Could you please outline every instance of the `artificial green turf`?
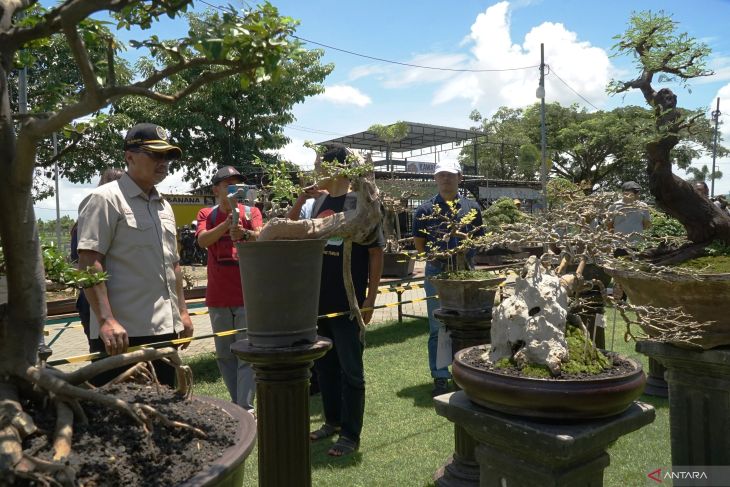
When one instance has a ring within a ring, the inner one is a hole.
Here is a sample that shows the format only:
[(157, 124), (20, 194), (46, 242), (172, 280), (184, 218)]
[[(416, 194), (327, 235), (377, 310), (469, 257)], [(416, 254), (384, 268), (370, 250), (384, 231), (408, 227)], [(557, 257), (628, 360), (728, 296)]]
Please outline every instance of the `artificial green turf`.
[[(366, 415), (360, 450), (351, 456), (339, 459), (329, 457), (325, 454), (335, 439), (313, 443), (311, 448), (312, 486), (431, 486), (433, 474), (447, 459), (453, 451), (453, 424), (434, 412), (430, 395), (432, 384), (428, 368), (426, 346), (428, 334), (428, 321), (421, 319), (370, 325), (368, 329), (365, 355), (366, 377)], [(604, 486), (611, 487), (646, 484), (647, 474), (657, 468), (671, 466), (670, 456), (667, 401), (644, 396), (640, 399), (656, 407), (656, 422), (618, 440), (609, 450), (611, 464), (604, 472)], [(213, 354), (204, 354), (187, 361), (194, 371), (196, 381), (195, 394), (228, 398), (227, 392), (218, 374)], [(623, 343), (623, 326), (619, 315), (613, 347), (616, 351), (639, 359), (648, 371), (647, 359), (633, 351), (633, 343)], [(245, 486), (255, 487), (258, 481), (255, 449), (247, 461)], [(323, 421), (319, 396), (313, 396), (310, 405), (311, 429), (319, 427)], [(606, 319), (608, 327), (606, 334), (607, 348), (611, 348), (613, 313), (609, 310)]]

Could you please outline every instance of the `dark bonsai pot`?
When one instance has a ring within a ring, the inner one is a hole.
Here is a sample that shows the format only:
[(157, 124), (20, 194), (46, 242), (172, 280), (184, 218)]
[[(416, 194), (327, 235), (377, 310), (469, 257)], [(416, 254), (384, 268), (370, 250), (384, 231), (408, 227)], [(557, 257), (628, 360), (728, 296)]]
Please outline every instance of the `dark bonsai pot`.
[[(706, 323), (701, 330), (696, 330), (697, 337), (688, 340), (699, 348), (708, 349), (730, 344), (730, 273), (714, 274), (702, 274), (699, 278), (674, 274), (655, 276), (628, 270), (606, 268), (607, 272), (620, 284), (633, 304), (641, 306), (646, 305), (665, 308), (679, 307), (698, 322)], [(650, 329), (643, 329), (651, 337), (657, 335)], [(683, 346), (680, 342), (677, 346)]]
[(289, 347), (315, 342), (322, 262), (325, 240), (275, 240), (270, 241), (239, 243), (237, 247), (247, 320), (247, 336), (253, 346), (266, 348)]
[(581, 380), (558, 380), (511, 376), (476, 367), (465, 362), (463, 358), (466, 353), (475, 348), (485, 352), (490, 349), (490, 345), (481, 345), (461, 350), (456, 354), (452, 367), (452, 374), (456, 383), (462, 388), (471, 401), (487, 408), (510, 414), (536, 418), (567, 420), (576, 420), (600, 418), (619, 414), (624, 411), (642, 394), (646, 380), (641, 364), (631, 359), (623, 357), (633, 365), (634, 370), (628, 374), (601, 378)]
[(437, 277), (432, 277), (431, 282), (437, 290), (441, 308), (452, 310), (467, 314), (477, 312), (493, 306), (496, 293), (499, 285), (506, 280), (504, 277), (495, 277), (483, 279), (448, 279)]
[(248, 411), (233, 403), (219, 399), (195, 395), (195, 399), (218, 407), (226, 414), (237, 421), (237, 426), (234, 445), (223, 451), (219, 459), (212, 463), (206, 468), (185, 482), (178, 487), (237, 487), (243, 484), (245, 461), (250, 454), (255, 444), (257, 427), (255, 419)]
[(384, 255), (384, 259), (382, 277), (395, 277), (404, 278), (414, 273), (415, 259), (412, 255), (405, 252), (386, 252)]

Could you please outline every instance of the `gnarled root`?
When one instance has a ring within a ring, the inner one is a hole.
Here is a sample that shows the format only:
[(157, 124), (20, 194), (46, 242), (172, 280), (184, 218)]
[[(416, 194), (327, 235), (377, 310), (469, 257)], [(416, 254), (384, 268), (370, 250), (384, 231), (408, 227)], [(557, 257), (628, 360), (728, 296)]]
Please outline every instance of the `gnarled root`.
[(57, 416), (53, 447), (54, 452), (53, 461), (59, 461), (65, 458), (70, 454), (71, 450), (73, 431), (73, 420), (74, 414), (72, 409), (63, 400), (56, 400), (56, 408)]
[(146, 348), (123, 354), (112, 356), (99, 360), (71, 373), (65, 374), (56, 371), (54, 375), (57, 375), (72, 385), (78, 385), (91, 379), (101, 373), (121, 367), (140, 362), (155, 360), (177, 354), (176, 349), (169, 347), (157, 349)]

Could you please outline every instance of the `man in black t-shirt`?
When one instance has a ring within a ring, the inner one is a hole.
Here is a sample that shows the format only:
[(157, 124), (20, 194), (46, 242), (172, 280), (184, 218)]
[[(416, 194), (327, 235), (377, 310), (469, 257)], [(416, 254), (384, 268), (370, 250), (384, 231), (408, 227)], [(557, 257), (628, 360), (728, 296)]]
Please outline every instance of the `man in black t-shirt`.
[[(332, 340), (334, 347), (315, 363), (323, 405), (325, 425), (309, 434), (312, 441), (323, 439), (339, 433), (339, 438), (328, 452), (329, 456), (344, 456), (356, 451), (359, 447), (364, 414), (365, 388), (363, 357), (364, 346), (360, 338), (360, 329), (356, 320), (346, 315), (333, 318), (321, 318), (318, 323), (318, 334)], [(351, 264), (352, 278), (358, 303), (361, 308), (370, 308), (374, 306), (382, 271), (384, 240), (380, 224), (376, 229), (369, 245), (352, 244)], [(344, 241), (340, 238), (329, 238), (324, 251), (320, 290), (319, 315), (346, 311), (350, 309), (345, 289), (343, 270)], [(311, 189), (302, 193), (295, 204), (296, 211), (290, 212), (290, 217), (296, 217), (305, 200), (310, 197), (317, 197), (312, 210), (312, 217), (321, 218), (355, 208), (356, 194), (349, 192), (349, 181), (343, 177), (335, 177), (328, 186), (329, 193)], [(346, 164), (347, 150), (339, 145), (330, 147), (322, 158), (326, 163), (336, 160), (341, 164)], [(368, 324), (373, 314), (372, 310), (362, 312), (363, 321)]]

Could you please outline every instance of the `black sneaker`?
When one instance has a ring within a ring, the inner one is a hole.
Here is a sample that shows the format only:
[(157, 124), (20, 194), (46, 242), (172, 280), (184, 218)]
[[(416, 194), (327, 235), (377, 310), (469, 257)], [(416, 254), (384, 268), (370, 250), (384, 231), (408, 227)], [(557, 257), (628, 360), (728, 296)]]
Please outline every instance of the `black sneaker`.
[(444, 378), (435, 378), (434, 381), (434, 386), (432, 390), (432, 398), (450, 392), (449, 386), (448, 379)]

